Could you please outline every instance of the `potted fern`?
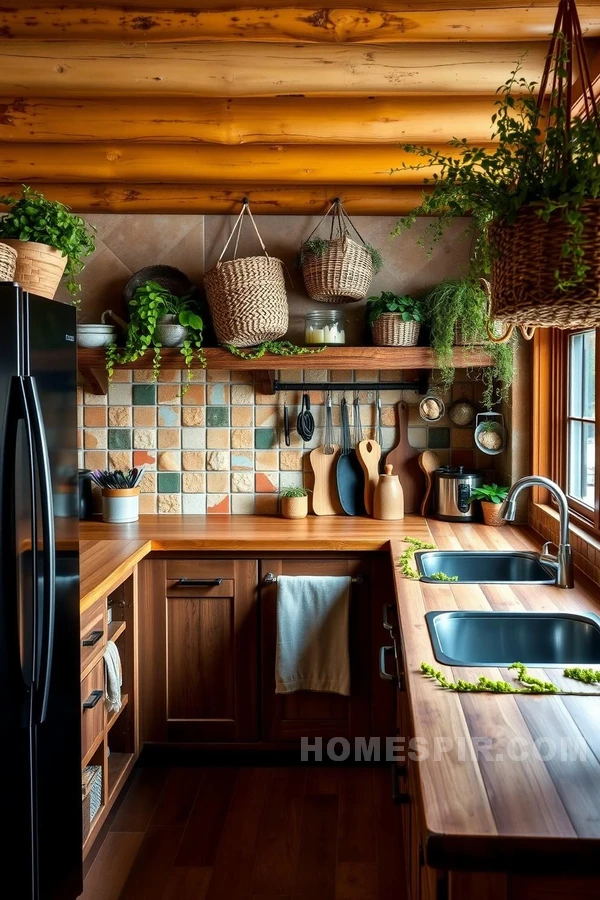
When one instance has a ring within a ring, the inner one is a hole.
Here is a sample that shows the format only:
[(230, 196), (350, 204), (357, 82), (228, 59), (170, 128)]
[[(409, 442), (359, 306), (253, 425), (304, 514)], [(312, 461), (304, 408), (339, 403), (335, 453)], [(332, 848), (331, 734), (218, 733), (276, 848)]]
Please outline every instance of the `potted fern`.
[(156, 381), (160, 368), (162, 347), (179, 347), (190, 375), (192, 362), (196, 357), (204, 366), (205, 360), (202, 349), (203, 321), (188, 295), (178, 297), (165, 287), (150, 280), (137, 287), (129, 303), (130, 315), (124, 348), (118, 348), (113, 341), (106, 350), (106, 362), (108, 374), (112, 377), (115, 364), (136, 362), (147, 350), (153, 349), (153, 372)]
[(25, 185), (19, 198), (8, 196), (0, 197), (0, 203), (8, 208), (8, 212), (0, 218), (0, 241), (17, 251), (17, 259), (14, 277), (25, 290), (49, 299), (53, 299), (63, 274), (66, 275), (66, 288), (74, 298), (81, 289), (77, 277), (84, 267), (83, 260), (95, 250), (95, 239), (93, 231), (80, 216), (74, 214), (63, 203), (48, 200), (39, 192)]
[(428, 230), (429, 239), (437, 240), (454, 217), (469, 216), (475, 237), (473, 268), (477, 275), (492, 272), (492, 317), (520, 326), (590, 327), (600, 325), (600, 249), (596, 240), (600, 224), (600, 116), (587, 66), (581, 66), (581, 114), (573, 114), (571, 86), (574, 82), (574, 59), (585, 60), (586, 52), (574, 0), (560, 0), (551, 46), (537, 96), (533, 84), (520, 77), (518, 65), (498, 92), (497, 109), (492, 118), (493, 148), (474, 146), (465, 138), (450, 141), (453, 152), (436, 151), (417, 145), (405, 145), (406, 150), (425, 159), (413, 167), (432, 166), (437, 170), (419, 207), (397, 226), (397, 232), (412, 226), (420, 215), (437, 217)]

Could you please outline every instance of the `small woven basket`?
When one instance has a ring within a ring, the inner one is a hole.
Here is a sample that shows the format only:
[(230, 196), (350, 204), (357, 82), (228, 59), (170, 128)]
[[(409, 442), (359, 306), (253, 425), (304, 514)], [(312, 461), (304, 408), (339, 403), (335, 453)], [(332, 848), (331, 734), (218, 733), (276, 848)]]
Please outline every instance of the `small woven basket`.
[(9, 282), (14, 281), (18, 252), (11, 246), (5, 243), (0, 243), (0, 282)]
[(340, 304), (355, 302), (367, 296), (373, 275), (373, 265), (371, 256), (364, 246), (351, 239), (348, 235), (328, 241), (326, 250), (320, 255), (305, 254), (302, 264), (302, 272), (307, 292), (312, 299), (322, 302)]
[[(282, 261), (268, 255), (247, 202), (245, 202), (216, 265), (206, 273), (204, 282), (213, 324), (218, 341), (238, 347), (249, 347), (265, 341), (278, 339), (287, 333), (289, 317)], [(264, 256), (236, 258), (237, 249), (244, 215), (247, 211), (264, 252)], [(233, 260), (222, 262), (223, 257), (236, 230), (237, 234)]]
[[(372, 256), (339, 200), (337, 198), (301, 247), (302, 259), (301, 267), (306, 289), (310, 297), (316, 301), (334, 304), (342, 304), (359, 301), (367, 297), (374, 271)], [(323, 252), (316, 254), (302, 250), (308, 244), (312, 237), (331, 212), (332, 216), (331, 234)], [(349, 227), (353, 229), (361, 243), (349, 238)], [(337, 222), (337, 237), (333, 234)]]
[(42, 243), (21, 241), (14, 239), (3, 239), (2, 242), (17, 252), (16, 266), (14, 274), (14, 278), (22, 287), (26, 291), (48, 299), (53, 299), (60, 283), (67, 263), (67, 257), (58, 250)]
[(414, 321), (404, 321), (401, 315), (397, 313), (384, 313), (376, 319), (372, 326), (373, 343), (377, 346), (417, 346), (420, 330), (420, 324)]
[(490, 227), (490, 238), (493, 248), (491, 316), (511, 324), (557, 328), (594, 327), (600, 325), (600, 199), (584, 201), (581, 207), (585, 220), (582, 238), (583, 261), (588, 267), (583, 281), (573, 288), (562, 293), (554, 289), (554, 273), (557, 269), (562, 277), (570, 277), (572, 273), (572, 262), (562, 256), (562, 248), (569, 235), (570, 226), (561, 219), (560, 211), (552, 213), (547, 223), (537, 213), (537, 206), (532, 204), (520, 208), (514, 223), (497, 222)]

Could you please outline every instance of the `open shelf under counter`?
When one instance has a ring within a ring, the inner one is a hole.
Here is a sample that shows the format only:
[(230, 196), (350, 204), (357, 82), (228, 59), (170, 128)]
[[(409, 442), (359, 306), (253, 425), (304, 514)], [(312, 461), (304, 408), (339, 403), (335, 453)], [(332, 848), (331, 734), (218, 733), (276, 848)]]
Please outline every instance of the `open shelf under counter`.
[[(358, 347), (343, 346), (327, 348), (321, 353), (285, 357), (267, 353), (259, 359), (245, 359), (220, 348), (205, 348), (207, 368), (226, 370), (252, 370), (264, 373), (264, 382), (270, 381), (269, 373), (285, 369), (372, 370), (417, 370), (430, 369), (435, 366), (434, 351), (429, 347)], [(104, 350), (81, 349), (77, 352), (79, 369), (90, 391), (97, 394), (106, 394), (108, 387)], [(493, 362), (491, 356), (483, 350), (454, 347), (453, 361), (456, 368), (488, 366)], [(165, 369), (183, 369), (186, 365), (178, 349), (162, 348), (161, 353), (161, 367)], [(116, 366), (120, 369), (151, 369), (153, 354), (148, 352), (135, 362)], [(199, 362), (195, 360), (192, 368), (201, 368)]]

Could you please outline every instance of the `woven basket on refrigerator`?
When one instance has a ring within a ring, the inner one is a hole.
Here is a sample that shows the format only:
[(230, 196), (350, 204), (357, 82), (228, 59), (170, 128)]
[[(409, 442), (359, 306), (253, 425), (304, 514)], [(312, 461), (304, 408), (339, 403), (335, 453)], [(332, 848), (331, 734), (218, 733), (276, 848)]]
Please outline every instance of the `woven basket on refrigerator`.
[[(281, 338), (288, 329), (288, 308), (282, 261), (268, 255), (247, 202), (245, 202), (216, 265), (206, 273), (204, 282), (209, 306), (218, 342), (238, 347), (250, 347), (265, 341)], [(243, 222), (243, 216), (247, 212), (255, 229), (265, 256), (236, 258), (237, 250)], [(233, 260), (222, 262), (223, 257), (236, 230), (237, 234)]]
[(20, 284), (24, 290), (45, 298), (53, 299), (62, 277), (67, 263), (67, 256), (62, 254), (59, 250), (42, 243), (9, 239), (2, 239), (2, 243), (17, 251), (16, 266), (13, 279)]
[(17, 251), (12, 247), (2, 242), (0, 245), (0, 282), (13, 282), (15, 273), (17, 260)]
[[(322, 302), (339, 304), (355, 302), (367, 296), (374, 272), (372, 257), (363, 240), (345, 211), (340, 201), (336, 200), (301, 247), (301, 268), (307, 292), (312, 299)], [(305, 249), (312, 237), (331, 212), (332, 214), (331, 237), (322, 243), (326, 245), (320, 253), (311, 253)], [(360, 243), (350, 238), (348, 225), (355, 231)], [(337, 235), (333, 234), (337, 222)]]
[(384, 313), (372, 324), (372, 331), (373, 343), (377, 346), (416, 346), (419, 338), (420, 324), (414, 321), (404, 321), (400, 313)]

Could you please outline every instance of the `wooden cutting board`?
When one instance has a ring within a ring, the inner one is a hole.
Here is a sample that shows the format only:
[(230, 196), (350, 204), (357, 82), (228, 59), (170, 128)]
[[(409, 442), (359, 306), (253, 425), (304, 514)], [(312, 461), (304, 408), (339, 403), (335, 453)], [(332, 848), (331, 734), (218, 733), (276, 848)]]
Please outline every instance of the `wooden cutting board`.
[(410, 446), (408, 442), (408, 407), (406, 403), (400, 401), (397, 405), (398, 433), (398, 443), (387, 455), (385, 463), (393, 466), (393, 474), (398, 475), (404, 495), (405, 514), (418, 512), (424, 491), (424, 478), (418, 462), (420, 451)]
[(341, 515), (343, 511), (338, 495), (336, 476), (337, 461), (340, 450), (340, 446), (332, 444), (333, 453), (326, 453), (324, 446), (316, 447), (310, 454), (310, 462), (315, 478), (312, 498), (313, 502), (313, 511), (315, 515), (324, 516)]
[(365, 478), (364, 493), (364, 501), (366, 510), (368, 515), (373, 515), (373, 502), (375, 490), (379, 479), (379, 464), (381, 456), (381, 447), (376, 441), (368, 440), (363, 440), (358, 445), (356, 449), (358, 459), (363, 470)]

